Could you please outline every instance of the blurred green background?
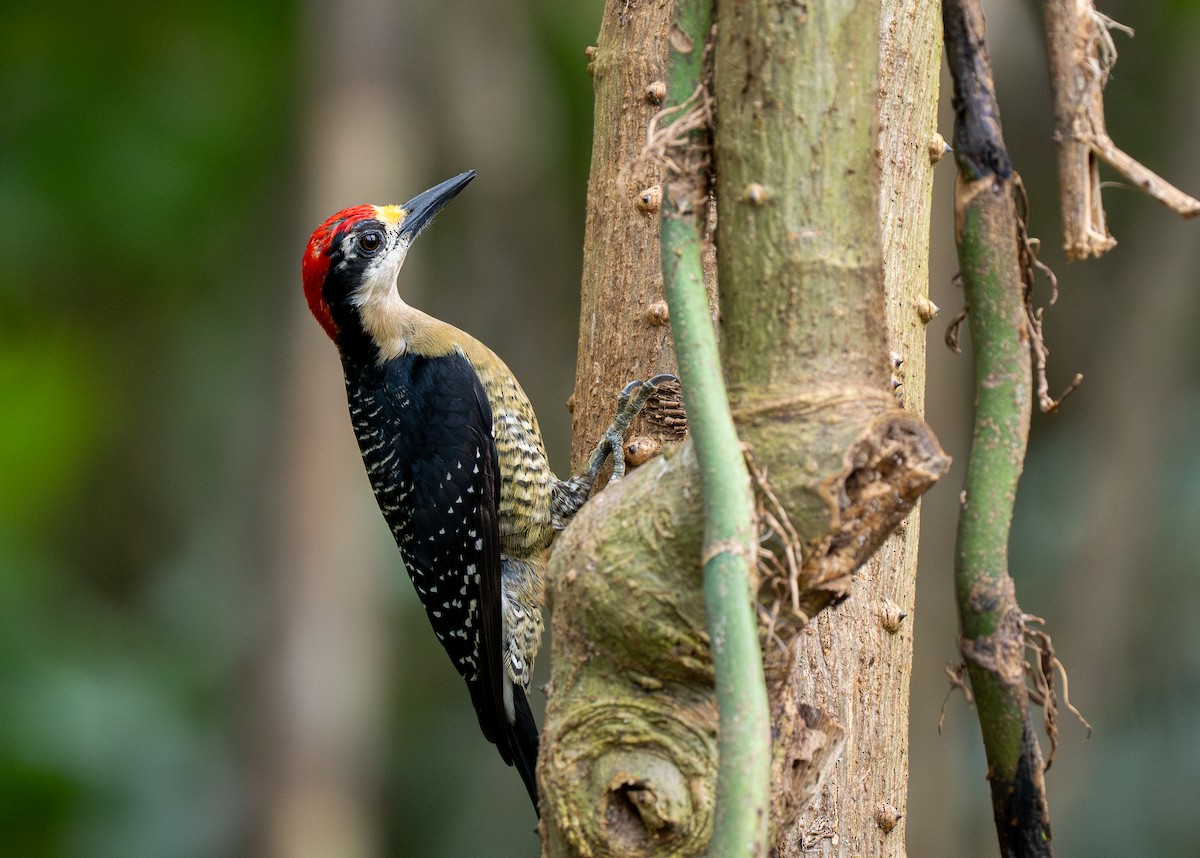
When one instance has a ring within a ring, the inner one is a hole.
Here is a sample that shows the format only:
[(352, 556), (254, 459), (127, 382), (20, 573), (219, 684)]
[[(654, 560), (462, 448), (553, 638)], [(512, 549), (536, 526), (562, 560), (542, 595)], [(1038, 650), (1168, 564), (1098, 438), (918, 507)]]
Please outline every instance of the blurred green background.
[[(310, 230), (332, 211), (357, 202), (398, 202), (465, 168), (480, 176), (423, 238), (404, 271), (412, 301), (491, 343), (524, 382), (539, 410), (555, 466), (566, 468), (591, 104), (583, 50), (598, 30), (602, 5), (535, 0), (215, 2), (194, 8), (144, 2), (8, 4), (0, 21), (0, 726), (0, 856), (532, 856), (534, 819), (517, 777), (479, 736), (469, 701), (429, 631), (368, 490), (344, 411), (337, 358), (301, 301), (298, 261)], [(1128, 189), (1105, 193), (1118, 248), (1102, 261), (1067, 265), (1061, 260), (1047, 87), (1036, 7), (991, 4), (989, 24), (1007, 138), (1032, 197), (1033, 225), (1063, 290), (1046, 319), (1054, 389), (1080, 370), (1087, 380), (1060, 414), (1037, 420), (1014, 533), (1013, 568), (1024, 609), (1047, 618), (1071, 675), (1072, 697), (1097, 728), (1090, 742), (1064, 718), (1064, 741), (1048, 780), (1059, 856), (1194, 855), (1200, 838), (1200, 626), (1200, 352), (1200, 225), (1184, 223)], [(930, 327), (929, 418), (957, 465), (925, 502), (916, 630), (908, 841), (912, 856), (990, 856), (995, 850), (975, 717), (956, 695), (936, 733), (956, 632), (950, 583), (954, 518), (969, 430), (968, 362), (939, 344), (946, 320), (957, 310), (949, 199), (953, 167), (940, 166), (930, 291), (944, 312)], [(1193, 193), (1200, 192), (1200, 3), (1120, 1), (1102, 10), (1134, 27), (1108, 91), (1109, 128), (1120, 145)]]

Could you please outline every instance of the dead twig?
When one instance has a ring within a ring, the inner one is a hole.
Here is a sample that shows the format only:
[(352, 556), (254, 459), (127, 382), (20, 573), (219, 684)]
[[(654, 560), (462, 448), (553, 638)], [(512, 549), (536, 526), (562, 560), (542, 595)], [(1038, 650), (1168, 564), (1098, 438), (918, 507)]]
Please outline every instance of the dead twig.
[(1101, 198), (1100, 161), (1106, 162), (1128, 181), (1185, 218), (1200, 216), (1200, 201), (1179, 190), (1117, 147), (1106, 131), (1102, 93), (1118, 54), (1110, 31), (1117, 28), (1132, 36), (1133, 31), (1096, 11), (1091, 0), (1045, 0), (1044, 11), (1055, 117), (1055, 139), (1059, 149), (1059, 172), (1065, 252), (1070, 260), (1102, 255), (1117, 243), (1108, 230)]

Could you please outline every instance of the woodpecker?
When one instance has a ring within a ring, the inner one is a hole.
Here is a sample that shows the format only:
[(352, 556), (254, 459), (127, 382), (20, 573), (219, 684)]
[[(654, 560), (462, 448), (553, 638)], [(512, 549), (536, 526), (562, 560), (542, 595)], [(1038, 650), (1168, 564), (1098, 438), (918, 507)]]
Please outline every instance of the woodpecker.
[(635, 415), (669, 375), (629, 384), (619, 397), (616, 417), (592, 455), (587, 472), (561, 481), (550, 470), (534, 409), (511, 371), (491, 350), (469, 335), (406, 304), (398, 289), (398, 275), (412, 243), (439, 211), (475, 177), (470, 170), (429, 189), (400, 206), (361, 205), (338, 212), (314, 230), (302, 262), (303, 287), (309, 308), (340, 353), (351, 420), (374, 494), (435, 633), (467, 686), (484, 736), (497, 746), (505, 763), (516, 766), (537, 809), (535, 769), (539, 736), (526, 693), (543, 630), (544, 564), (553, 539), (586, 500), (605, 460), (611, 455), (615, 479), (624, 474), (623, 435)]

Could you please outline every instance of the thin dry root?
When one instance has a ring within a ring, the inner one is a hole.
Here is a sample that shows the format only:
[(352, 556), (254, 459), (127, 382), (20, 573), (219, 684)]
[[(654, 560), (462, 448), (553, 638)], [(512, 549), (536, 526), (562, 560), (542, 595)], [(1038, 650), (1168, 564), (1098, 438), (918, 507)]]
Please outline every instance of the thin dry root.
[(1053, 271), (1038, 259), (1041, 241), (1028, 235), (1027, 225), (1029, 209), (1028, 196), (1018, 175), (1014, 184), (1018, 231), (1018, 246), (1024, 302), (1037, 382), (1037, 393), (1040, 410), (1044, 413), (1056, 412), (1064, 399), (1082, 383), (1082, 375), (1077, 373), (1070, 384), (1057, 399), (1050, 396), (1046, 369), (1049, 353), (1043, 334), (1043, 308), (1034, 306), (1033, 292), (1036, 272), (1040, 271), (1049, 281), (1051, 293), (1047, 304), (1053, 305), (1058, 297), (1057, 279)]
[[(962, 323), (966, 320), (969, 308), (964, 304), (963, 308), (949, 321), (944, 337), (945, 344), (956, 354), (961, 354), (960, 337)], [(952, 285), (960, 289), (963, 285), (961, 272), (953, 274)]]
[(940, 735), (943, 725), (947, 706), (951, 696), (957, 690), (962, 692), (968, 705), (973, 705), (973, 695), (965, 681), (966, 669), (965, 662), (961, 661), (945, 665), (945, 671), (949, 680), (949, 686), (940, 711), (937, 728)]
[(1054, 683), (1055, 674), (1060, 675), (1062, 682), (1062, 702), (1085, 728), (1090, 738), (1092, 726), (1075, 706), (1070, 703), (1067, 672), (1055, 653), (1050, 634), (1044, 629), (1045, 619), (1026, 614), (1022, 617), (1026, 646), (1039, 656), (1036, 660), (1026, 663), (1026, 674), (1031, 684), (1028, 690), (1030, 700), (1043, 708), (1045, 729), (1050, 742), (1050, 749), (1047, 755), (1044, 769), (1049, 771), (1059, 742), (1058, 715), (1058, 699)]
[[(1030, 701), (1043, 708), (1043, 722), (1050, 744), (1043, 771), (1049, 770), (1059, 743), (1060, 732), (1058, 727), (1059, 701), (1055, 686), (1055, 676), (1061, 677), (1062, 686), (1062, 703), (1076, 718), (1091, 737), (1092, 726), (1077, 708), (1069, 700), (1068, 676), (1065, 667), (1056, 655), (1050, 635), (1044, 628), (1045, 619), (1029, 614), (1022, 614), (1021, 621), (1026, 647), (1038, 655), (1035, 660), (1025, 660), (1024, 671), (1028, 681), (1027, 690)], [(966, 664), (960, 661), (944, 667), (950, 684), (938, 718), (939, 735), (945, 719), (946, 707), (952, 694), (957, 690), (963, 693), (969, 706), (973, 703), (972, 694), (966, 682)]]
[[(639, 155), (621, 169), (621, 178), (630, 175), (662, 175), (664, 184), (681, 177), (707, 174), (708, 147), (690, 140), (689, 135), (694, 131), (711, 126), (713, 115), (712, 100), (702, 83), (683, 103), (665, 108), (654, 114), (647, 124), (646, 141)], [(682, 216), (704, 206), (707, 201), (707, 187), (698, 187), (692, 194), (681, 197), (672, 192), (672, 210), (662, 210), (663, 216)], [(677, 115), (668, 125), (660, 127), (661, 122)]]
[[(1048, 279), (1051, 291), (1048, 304), (1054, 304), (1058, 297), (1057, 279), (1053, 271), (1037, 258), (1041, 241), (1028, 235), (1027, 227), (1028, 213), (1028, 200), (1022, 181), (1015, 174), (1014, 185), (1018, 232), (1018, 256), (1023, 287), (1023, 296), (1037, 386), (1039, 408), (1044, 414), (1056, 411), (1067, 396), (1080, 386), (1084, 377), (1077, 373), (1071, 382), (1057, 398), (1049, 396), (1049, 384), (1046, 372), (1049, 352), (1043, 333), (1043, 308), (1035, 306), (1033, 296), (1036, 273), (1040, 271)], [(945, 344), (956, 353), (961, 353), (960, 342), (961, 327), (967, 316), (970, 307), (964, 306), (950, 322), (945, 335)], [(961, 286), (961, 273), (955, 275), (955, 284)]]
[(787, 512), (773, 491), (764, 468), (760, 466), (750, 445), (742, 444), (743, 453), (755, 492), (759, 540), (757, 578), (753, 590), (759, 594), (759, 599), (771, 603), (770, 609), (760, 604), (759, 611), (766, 621), (765, 635), (783, 644), (783, 639), (775, 632), (779, 625), (781, 608), (786, 604), (790, 609), (790, 621), (783, 623), (787, 634), (806, 626), (809, 618), (800, 605), (799, 577), (803, 562), (803, 544)]

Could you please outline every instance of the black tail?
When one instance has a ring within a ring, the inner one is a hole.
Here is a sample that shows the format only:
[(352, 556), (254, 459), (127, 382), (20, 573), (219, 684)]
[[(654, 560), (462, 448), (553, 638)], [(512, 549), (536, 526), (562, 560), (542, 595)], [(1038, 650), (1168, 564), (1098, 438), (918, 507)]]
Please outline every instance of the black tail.
[(510, 738), (514, 764), (520, 774), (539, 817), (538, 794), (535, 771), (538, 753), (539, 735), (524, 689), (520, 685), (513, 684), (513, 695), (515, 721), (509, 726)]

